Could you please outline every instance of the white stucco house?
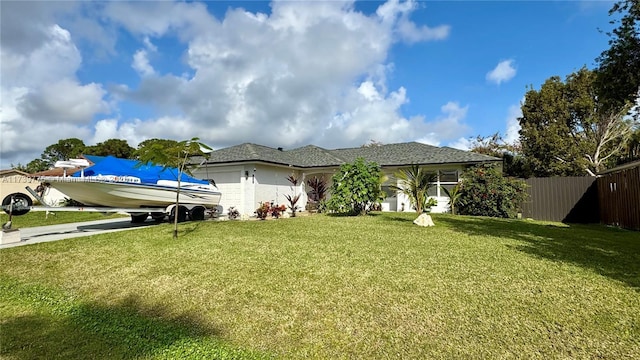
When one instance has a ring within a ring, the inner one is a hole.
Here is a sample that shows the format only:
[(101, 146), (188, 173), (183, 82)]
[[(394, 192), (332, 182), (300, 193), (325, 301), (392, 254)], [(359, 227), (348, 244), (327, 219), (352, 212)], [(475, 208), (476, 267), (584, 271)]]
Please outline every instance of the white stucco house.
[[(220, 149), (212, 152), (205, 158), (194, 158), (191, 162), (202, 165), (193, 173), (197, 178), (213, 179), (222, 193), (221, 205), (223, 214), (233, 205), (241, 214), (252, 216), (261, 202), (272, 202), (276, 204), (288, 204), (285, 195), (302, 194), (298, 204), (303, 210), (308, 199), (307, 192), (311, 189), (306, 185), (308, 178), (321, 177), (325, 179), (329, 188), (332, 176), (339, 168), (341, 164), (354, 162), (359, 157), (378, 163), (384, 172), (391, 177), (395, 171), (417, 164), (438, 174), (437, 186), (431, 188), (429, 195), (438, 200), (438, 205), (431, 212), (445, 212), (449, 210), (449, 201), (441, 187), (452, 188), (459, 180), (459, 176), (464, 169), (475, 164), (490, 162), (502, 162), (499, 158), (446, 147), (437, 147), (415, 142), (366, 147), (335, 149), (326, 149), (312, 145), (288, 150), (247, 143)], [(390, 190), (387, 184), (382, 187), (388, 195), (382, 204), (382, 211), (413, 211), (407, 198)], [(292, 174), (302, 180), (295, 188), (287, 179)]]

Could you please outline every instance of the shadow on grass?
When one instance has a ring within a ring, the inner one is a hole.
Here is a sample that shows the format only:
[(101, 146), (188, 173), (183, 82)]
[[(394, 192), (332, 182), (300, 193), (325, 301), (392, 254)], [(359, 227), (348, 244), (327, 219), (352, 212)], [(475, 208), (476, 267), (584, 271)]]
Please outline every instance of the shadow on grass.
[(640, 233), (597, 225), (575, 225), (534, 223), (526, 221), (495, 219), (482, 217), (452, 216), (438, 217), (438, 222), (444, 224), (450, 228), (470, 235), (503, 237), (519, 241), (519, 245), (513, 245), (514, 249), (537, 257), (557, 261), (566, 262), (592, 270), (600, 274), (625, 283), (640, 292)]
[[(2, 344), (0, 355), (21, 359), (128, 359), (161, 357), (166, 358), (201, 358), (202, 356), (210, 358), (256, 358), (241, 350), (235, 350), (215, 338), (220, 338), (220, 331), (201, 322), (194, 316), (185, 315), (171, 318), (164, 308), (144, 306), (136, 297), (131, 297), (118, 304), (110, 306), (87, 303), (79, 303), (62, 298), (57, 299), (46, 292), (34, 292), (27, 289), (26, 293), (42, 297), (44, 304), (36, 305), (36, 311), (19, 311), (20, 315), (3, 320), (1, 324)], [(19, 306), (26, 301), (32, 305), (41, 302), (28, 294), (20, 298), (13, 297)]]

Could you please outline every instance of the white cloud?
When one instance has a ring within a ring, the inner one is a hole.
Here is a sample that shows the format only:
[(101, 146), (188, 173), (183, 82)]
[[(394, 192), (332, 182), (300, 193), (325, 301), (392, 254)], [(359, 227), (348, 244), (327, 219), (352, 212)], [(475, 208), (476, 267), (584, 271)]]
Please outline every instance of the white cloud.
[(499, 85), (503, 82), (506, 82), (512, 79), (516, 74), (516, 69), (514, 66), (514, 59), (510, 59), (499, 62), (495, 68), (486, 74), (487, 81), (492, 82)]
[[(519, 142), (519, 136), (520, 126), (518, 118), (522, 116), (521, 104), (509, 106), (508, 113), (506, 123), (506, 129), (504, 139), (506, 143), (513, 144)], [(524, 102), (524, 99), (521, 101)]]
[(441, 107), (441, 113), (443, 114), (434, 121), (427, 124), (426, 127), (428, 131), (423, 137), (418, 139), (417, 141), (432, 145), (438, 146), (444, 141), (458, 138), (461, 134), (465, 134), (470, 131), (470, 127), (463, 122), (468, 111), (468, 106), (462, 107), (456, 102), (451, 101)]
[(149, 63), (147, 51), (143, 49), (136, 51), (133, 57), (133, 61), (132, 66), (141, 76), (150, 76), (156, 74), (153, 68)]
[(402, 2), (398, 0), (390, 0), (380, 6), (377, 10), (377, 14), (383, 23), (391, 27), (395, 26), (400, 39), (408, 43), (412, 43), (430, 40), (442, 40), (447, 38), (450, 32), (450, 26), (446, 25), (441, 25), (434, 27), (430, 27), (425, 25), (419, 26), (409, 19), (409, 15), (418, 8), (418, 2), (411, 0)]
[(150, 51), (155, 52), (157, 51), (157, 47), (151, 42), (148, 36), (146, 36), (145, 38), (144, 36), (143, 42), (145, 46), (145, 48), (149, 50)]
[(457, 149), (463, 150), (467, 151), (470, 150), (474, 143), (473, 142), (470, 138), (461, 137), (456, 140), (452, 142), (450, 142), (447, 146)]
[(33, 39), (33, 44), (20, 47), (5, 46), (2, 42), (2, 82), (0, 86), (2, 97), (0, 125), (2, 131), (0, 145), (2, 167), (19, 163), (25, 164), (40, 156), (45, 147), (61, 139), (74, 137), (83, 139), (90, 135), (91, 131), (89, 127), (95, 114), (110, 111), (110, 106), (104, 99), (105, 91), (100, 84), (92, 83), (82, 84), (74, 77), (82, 63), (82, 58), (78, 49), (73, 42), (69, 31), (56, 24), (28, 23), (24, 25), (37, 30), (37, 37), (34, 33), (26, 39)]
[[(82, 83), (75, 75), (83, 66), (81, 54), (74, 42), (76, 35), (49, 17), (37, 24), (23, 23), (23, 27), (48, 29), (38, 45), (22, 51), (2, 51), (2, 94), (11, 96), (11, 101), (3, 101), (3, 156), (7, 147), (18, 148), (18, 132), (4, 132), (6, 123), (15, 126), (18, 119), (26, 118), (31, 127), (49, 129), (39, 142), (20, 145), (21, 154), (35, 158), (47, 146), (62, 138), (79, 137), (89, 145), (112, 138), (125, 139), (133, 146), (148, 138), (184, 139), (197, 136), (204, 142), (219, 147), (250, 141), (272, 146), (292, 147), (311, 143), (329, 147), (358, 146), (372, 139), (386, 143), (418, 139), (439, 143), (456, 139), (469, 130), (463, 122), (468, 108), (452, 102), (442, 107), (442, 115), (434, 119), (403, 115), (401, 108), (410, 101), (405, 87), (388, 88), (387, 75), (394, 70), (387, 57), (394, 43), (439, 40), (448, 37), (449, 27), (445, 25), (432, 27), (412, 22), (410, 16), (417, 9), (416, 2), (392, 0), (381, 5), (373, 15), (356, 11), (353, 1), (273, 2), (269, 14), (254, 13), (231, 7), (221, 19), (211, 15), (204, 4), (188, 2), (108, 2), (83, 15), (94, 15), (96, 19), (88, 18), (85, 28), (93, 28), (93, 34), (101, 33), (95, 24), (103, 24), (102, 32), (109, 35), (124, 31), (140, 41), (140, 45), (119, 56), (127, 56), (140, 78), (125, 84)], [(165, 57), (179, 58), (190, 70), (180, 75), (166, 71), (159, 65)], [(119, 112), (111, 102), (146, 107), (145, 115)], [(180, 39), (179, 52), (168, 53), (164, 39)], [(16, 113), (13, 118), (5, 122), (4, 113)], [(64, 126), (50, 126), (55, 120), (64, 122)]]
[(109, 111), (109, 107), (107, 103), (101, 99), (106, 94), (100, 85), (93, 83), (81, 85), (75, 81), (68, 79), (63, 79), (53, 83), (45, 83), (39, 88), (17, 99), (17, 108), (21, 115), (31, 119), (59, 123), (66, 123), (89, 124), (95, 114)]

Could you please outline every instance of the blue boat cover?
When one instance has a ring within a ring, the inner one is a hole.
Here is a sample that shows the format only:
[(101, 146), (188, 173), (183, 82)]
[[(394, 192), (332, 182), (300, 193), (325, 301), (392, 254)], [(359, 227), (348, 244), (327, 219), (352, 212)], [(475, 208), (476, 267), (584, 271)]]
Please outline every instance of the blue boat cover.
[[(115, 176), (132, 176), (140, 178), (141, 183), (152, 184), (156, 184), (158, 180), (166, 180), (177, 181), (179, 171), (177, 168), (165, 167), (148, 163), (144, 164), (136, 160), (124, 159), (117, 158), (113, 156), (105, 156), (107, 157), (85, 155), (86, 158), (95, 164), (84, 169), (84, 176), (112, 175)], [(194, 178), (183, 172), (180, 179), (183, 182), (206, 184), (210, 183), (208, 181)], [(78, 171), (71, 176), (75, 177), (80, 177), (82, 172)]]

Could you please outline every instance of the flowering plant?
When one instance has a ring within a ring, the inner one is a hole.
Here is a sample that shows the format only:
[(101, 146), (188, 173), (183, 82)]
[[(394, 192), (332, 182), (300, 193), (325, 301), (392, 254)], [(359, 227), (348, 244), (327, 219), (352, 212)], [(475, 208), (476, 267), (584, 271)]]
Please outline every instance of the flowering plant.
[(279, 218), (286, 209), (286, 205), (274, 205), (271, 203), (261, 202), (259, 207), (257, 208), (255, 212), (258, 218), (262, 220), (266, 219), (269, 214), (274, 218)]

